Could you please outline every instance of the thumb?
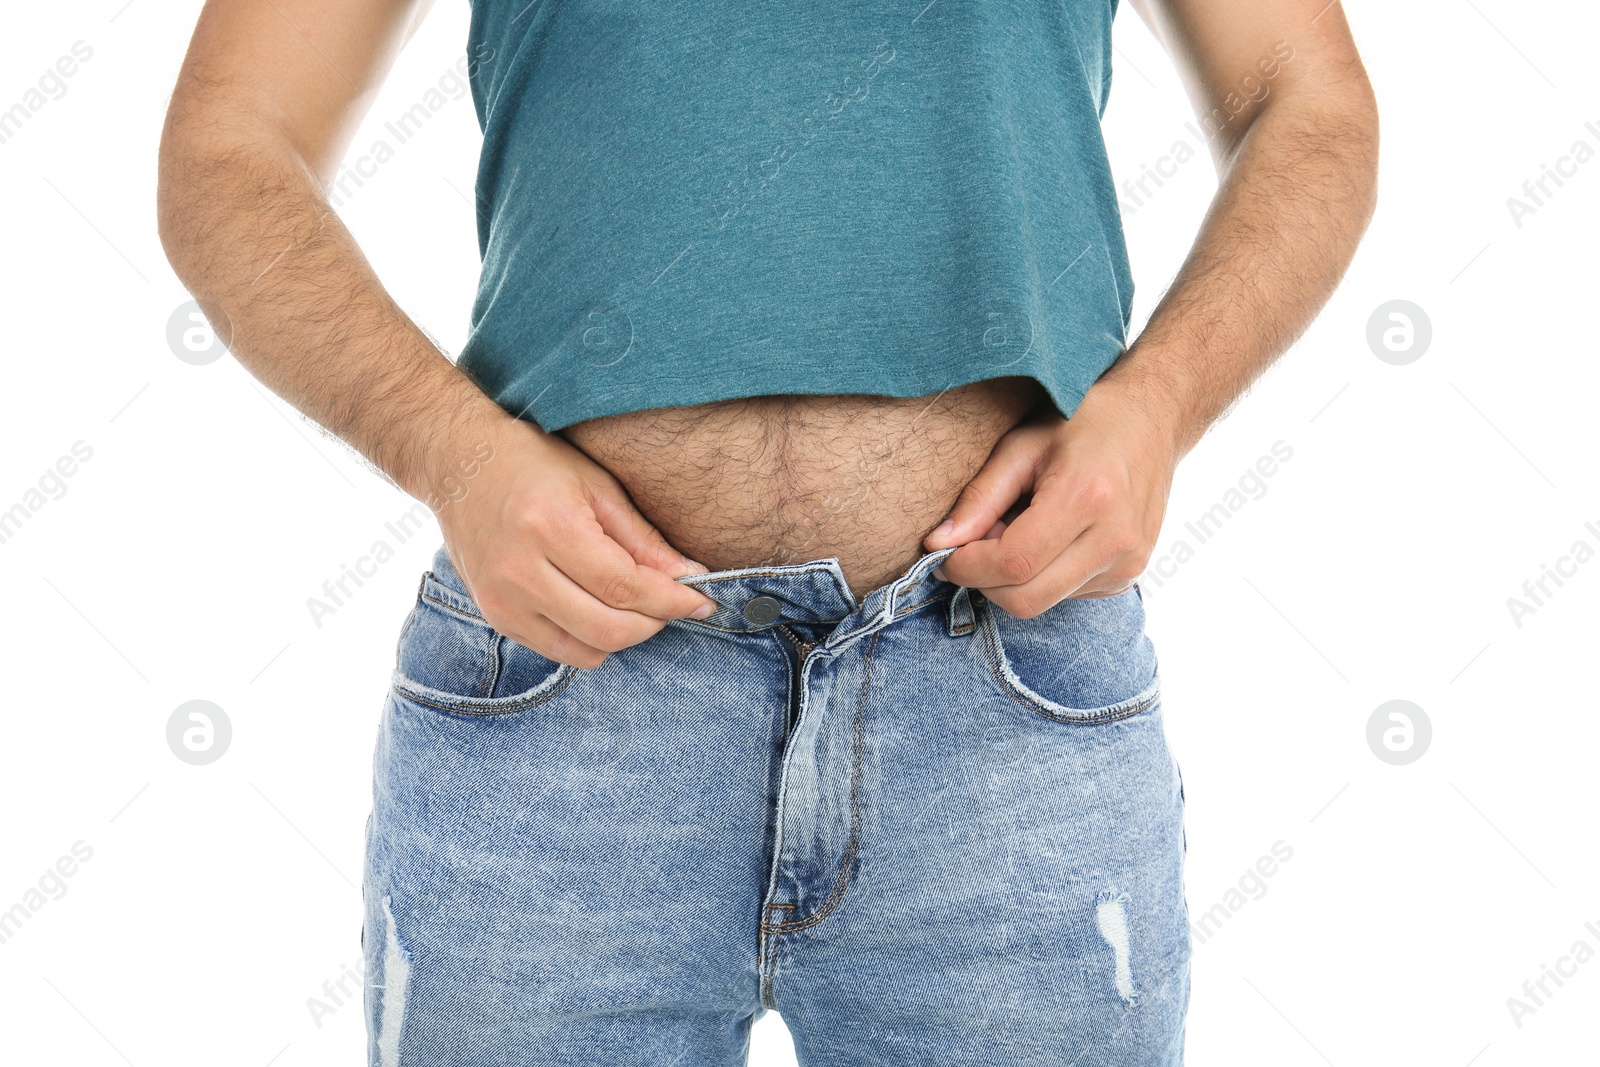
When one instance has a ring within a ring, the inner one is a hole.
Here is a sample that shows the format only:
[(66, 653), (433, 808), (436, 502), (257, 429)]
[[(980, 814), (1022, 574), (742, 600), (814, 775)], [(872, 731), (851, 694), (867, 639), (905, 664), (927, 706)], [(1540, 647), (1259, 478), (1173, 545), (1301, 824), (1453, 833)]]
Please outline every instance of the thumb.
[(1002, 440), (981, 470), (963, 490), (946, 520), (924, 539), (926, 547), (931, 550), (960, 545), (991, 536), (996, 529), (1003, 529), (1002, 519), (1023, 494), (1032, 489), (1045, 448), (1045, 442), (1033, 436), (1014, 432)]

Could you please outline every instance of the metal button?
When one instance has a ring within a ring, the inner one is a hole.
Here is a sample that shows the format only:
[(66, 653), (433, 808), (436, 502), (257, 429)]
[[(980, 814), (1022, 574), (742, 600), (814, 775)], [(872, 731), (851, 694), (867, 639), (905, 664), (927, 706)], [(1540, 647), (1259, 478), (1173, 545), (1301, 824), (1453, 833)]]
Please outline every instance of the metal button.
[(755, 625), (765, 625), (776, 621), (781, 616), (781, 606), (779, 601), (775, 598), (763, 595), (754, 597), (743, 606), (742, 612), (745, 619)]

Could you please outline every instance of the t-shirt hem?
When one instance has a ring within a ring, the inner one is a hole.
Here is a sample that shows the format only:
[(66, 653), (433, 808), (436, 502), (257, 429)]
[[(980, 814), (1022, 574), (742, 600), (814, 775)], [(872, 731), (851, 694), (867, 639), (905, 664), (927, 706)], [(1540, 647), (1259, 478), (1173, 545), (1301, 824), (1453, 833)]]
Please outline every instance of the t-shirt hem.
[(834, 375), (810, 388), (805, 382), (792, 382), (779, 391), (752, 391), (748, 383), (732, 378), (715, 380), (709, 386), (696, 389), (673, 388), (658, 382), (648, 392), (614, 392), (601, 399), (590, 396), (585, 404), (534, 406), (530, 411), (527, 401), (512, 397), (501, 398), (501, 405), (510, 413), (522, 412), (546, 432), (555, 432), (585, 421), (646, 410), (669, 409), (768, 395), (871, 395), (907, 399), (933, 396), (946, 390), (1002, 377), (1028, 377), (1039, 383), (1058, 412), (1069, 420), (1102, 370), (1089, 379), (1064, 380), (1048, 376), (1037, 370), (1019, 369), (1006, 373), (983, 372), (936, 381), (906, 378), (887, 383), (880, 380), (852, 382)]

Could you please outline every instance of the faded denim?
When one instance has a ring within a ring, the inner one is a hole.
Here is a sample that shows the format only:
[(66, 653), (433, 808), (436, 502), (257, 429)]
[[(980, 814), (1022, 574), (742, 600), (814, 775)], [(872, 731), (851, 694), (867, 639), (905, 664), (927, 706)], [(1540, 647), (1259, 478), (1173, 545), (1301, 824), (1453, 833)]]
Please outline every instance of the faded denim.
[(685, 577), (721, 604), (706, 621), (679, 620), (589, 672), (556, 663), (501, 636), (484, 623), (442, 548), (404, 626), (376, 749), (364, 881), (369, 1063), (375, 1067), (744, 1065), (752, 1021), (779, 1010), (804, 1066), (1162, 1067), (1181, 1063), (1191, 943), (1183, 891), (1182, 782), (1164, 736), (1155, 651), (1145, 633), (1141, 593), (1068, 601), (1026, 621), (930, 573), (952, 550), (930, 553), (857, 606), (835, 559)]

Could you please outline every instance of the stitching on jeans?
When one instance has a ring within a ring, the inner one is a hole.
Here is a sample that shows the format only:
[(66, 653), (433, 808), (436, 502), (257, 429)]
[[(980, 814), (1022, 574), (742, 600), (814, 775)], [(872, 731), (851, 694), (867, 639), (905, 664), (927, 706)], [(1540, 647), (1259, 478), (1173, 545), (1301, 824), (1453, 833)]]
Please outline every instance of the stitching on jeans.
[(491, 636), (487, 643), (485, 671), (478, 695), (479, 698), (492, 698), (498, 682), (503, 663), (503, 636), (490, 629)]
[[(859, 626), (834, 640), (841, 643), (853, 639), (871, 629), (879, 622), (880, 616), (875, 614), (862, 622)], [(898, 619), (913, 610), (924, 606), (937, 600), (947, 594), (941, 592), (927, 599), (912, 605), (890, 616), (891, 619)]]
[[(770, 629), (779, 624), (769, 624), (765, 626), (743, 628), (726, 626), (706, 620), (686, 620), (681, 621), (691, 622), (728, 633), (755, 633)], [(942, 598), (947, 594), (939, 593), (924, 600), (897, 610), (892, 617), (897, 619), (912, 611)], [(852, 636), (870, 626), (875, 617), (845, 636)], [(841, 621), (832, 619), (803, 621), (823, 623)]]
[(874, 633), (864, 656), (864, 671), (853, 723), (854, 735), (853, 740), (850, 797), (851, 817), (850, 840), (833, 890), (817, 911), (802, 919), (776, 924), (763, 924), (763, 930), (773, 933), (802, 929), (818, 923), (830, 913), (842, 898), (849, 882), (849, 873), (860, 842), (860, 766), (863, 743), (865, 710), (870, 687), (873, 658), (882, 630)]
[(682, 582), (691, 586), (713, 584), (721, 582), (746, 578), (774, 576), (784, 574), (808, 574), (827, 571), (830, 569), (821, 565), (793, 570), (741, 571), (737, 573), (705, 579), (699, 582)]
[[(696, 624), (728, 633), (744, 634), (749, 633), (758, 633), (773, 629), (778, 624), (768, 624), (764, 626), (744, 627), (732, 627), (710, 622), (706, 620), (684, 619), (676, 620), (677, 621)], [(821, 622), (831, 620), (815, 620)]]
[(1014, 700), (1036, 714), (1053, 722), (1069, 725), (1100, 725), (1132, 717), (1148, 709), (1159, 701), (1159, 691), (1137, 703), (1125, 708), (1115, 705), (1109, 710), (1081, 716), (1067, 716), (1058, 713), (1017, 691), (999, 668), (1001, 649), (996, 625), (991, 616), (983, 630), (988, 669), (1003, 691)]
[(894, 617), (897, 618), (915, 609), (938, 600), (947, 594), (941, 592), (927, 598), (917, 603), (898, 610), (894, 613)]
[(542, 704), (552, 699), (568, 686), (576, 674), (576, 670), (568, 667), (569, 673), (552, 691), (524, 701), (490, 709), (476, 709), (463, 705), (446, 705), (434, 702), (424, 698), (399, 683), (393, 683), (392, 688), (403, 697), (415, 703), (446, 712), (484, 717), (491, 717), (522, 710)]
[(421, 591), (418, 595), (423, 599), (438, 605), (445, 609), (471, 618), (480, 622), (486, 622), (481, 615), (445, 601)]
[[(707, 585), (746, 578), (775, 576), (786, 572), (774, 570), (764, 570), (766, 571), (743, 572), (704, 579), (697, 583), (687, 582), (681, 583), (689, 585)], [(811, 573), (820, 568), (813, 568), (809, 570), (787, 572), (795, 575)]]
[[(489, 629), (489, 638), (486, 645), (484, 673), (478, 687), (477, 699), (492, 699), (494, 690), (498, 683), (503, 664), (504, 637), (492, 628), (482, 616), (435, 597), (419, 587), (419, 597), (455, 614), (466, 617)], [(492, 711), (464, 711), (460, 708), (447, 707), (424, 699), (397, 685), (394, 687), (409, 699), (435, 709), (478, 715), (492, 715), (525, 708), (544, 701), (535, 701)], [(567, 683), (563, 682), (562, 686), (548, 696), (553, 696)], [(423, 581), (425, 587), (426, 576)]]
[(412, 609), (408, 614), (400, 632), (397, 642), (397, 655), (399, 647), (403, 646), (406, 637), (413, 626), (419, 613), (414, 605)]
[[(762, 1002), (769, 1008), (776, 1008), (772, 990), (774, 976), (771, 969), (775, 966), (775, 942), (779, 934), (768, 929), (768, 915), (764, 912), (757, 912), (757, 951), (758, 991)], [(781, 728), (781, 739), (786, 746), (791, 726), (790, 717), (791, 701), (798, 701), (803, 694), (802, 686), (798, 684), (798, 671), (803, 671), (803, 663), (797, 665), (792, 661), (785, 644), (774, 627), (768, 631), (784, 662), (786, 673), (784, 724)], [(773, 904), (768, 906), (768, 910), (793, 910), (794, 904)], [(781, 825), (778, 840), (781, 848)]]
[(966, 587), (958, 587), (951, 597), (947, 606), (946, 615), (947, 632), (952, 637), (963, 636), (973, 630), (975, 615), (972, 599), (976, 591)]

